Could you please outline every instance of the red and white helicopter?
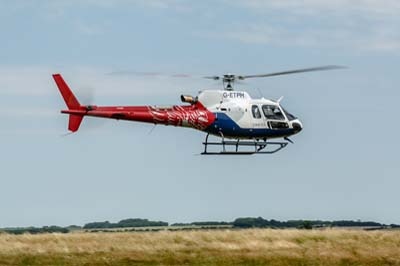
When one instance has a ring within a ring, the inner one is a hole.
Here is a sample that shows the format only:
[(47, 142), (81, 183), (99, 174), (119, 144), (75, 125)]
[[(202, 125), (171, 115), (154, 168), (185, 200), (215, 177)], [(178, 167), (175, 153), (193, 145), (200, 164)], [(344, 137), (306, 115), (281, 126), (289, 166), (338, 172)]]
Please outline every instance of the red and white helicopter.
[[(274, 153), (286, 147), (291, 141), (288, 137), (298, 133), (304, 127), (299, 119), (284, 109), (280, 103), (280, 99), (276, 101), (264, 98), (258, 99), (252, 99), (246, 91), (233, 91), (233, 85), (235, 81), (261, 77), (267, 77), (305, 72), (337, 69), (343, 67), (337, 66), (323, 66), (319, 67), (309, 68), (257, 75), (236, 75), (228, 74), (221, 76), (212, 76), (204, 78), (222, 81), (224, 90), (208, 90), (200, 91), (196, 97), (181, 94), (181, 101), (188, 104), (168, 107), (146, 106), (109, 106), (81, 105), (60, 74), (54, 74), (53, 77), (69, 110), (61, 110), (62, 114), (69, 114), (69, 124), (68, 129), (72, 132), (77, 132), (84, 116), (88, 116), (141, 122), (194, 128), (207, 133), (204, 143), (203, 155), (249, 154)], [(221, 138), (220, 141), (212, 142), (208, 140), (210, 134)], [(209, 146), (223, 147), (220, 151), (210, 151)], [(271, 141), (269, 140), (283, 137), (284, 141)], [(264, 149), (268, 146), (272, 146), (272, 150)]]

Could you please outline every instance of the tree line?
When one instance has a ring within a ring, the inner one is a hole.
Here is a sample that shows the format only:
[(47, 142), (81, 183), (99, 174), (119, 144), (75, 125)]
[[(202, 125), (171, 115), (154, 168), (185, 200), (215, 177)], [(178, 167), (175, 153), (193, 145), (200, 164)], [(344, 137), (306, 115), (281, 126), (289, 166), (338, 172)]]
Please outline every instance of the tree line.
[(168, 222), (160, 221), (153, 221), (146, 219), (135, 218), (125, 219), (115, 223), (112, 223), (108, 221), (100, 222), (91, 222), (81, 226), (73, 225), (65, 227), (55, 226), (31, 227), (6, 228), (0, 229), (0, 233), (20, 234), (27, 233), (33, 234), (46, 233), (67, 233), (76, 230), (95, 230), (134, 227), (165, 227), (169, 230), (182, 230), (186, 228), (194, 227), (207, 229), (214, 228), (216, 229), (222, 226), (229, 226), (233, 228), (290, 228), (309, 229), (321, 227), (383, 227), (399, 228), (400, 225), (394, 224), (388, 225), (372, 221), (348, 220), (329, 221), (317, 220), (296, 220), (280, 221), (272, 219), (268, 220), (261, 217), (244, 217), (235, 219), (233, 222), (217, 221), (209, 221), (185, 223), (174, 223), (170, 225)]
[(0, 230), (2, 232), (11, 234), (15, 234), (17, 235), (27, 233), (31, 234), (48, 233), (67, 233), (71, 230), (67, 227), (53, 226), (44, 226), (42, 227), (25, 227), (9, 228), (5, 228)]
[(296, 220), (280, 221), (272, 219), (271, 220), (267, 220), (261, 217), (256, 218), (250, 217), (245, 218), (238, 218), (233, 222), (233, 226), (239, 228), (299, 228), (303, 228), (307, 229), (315, 227), (383, 227), (387, 225), (376, 222), (370, 221), (361, 221), (345, 220), (333, 221), (311, 220)]
[(125, 219), (120, 221), (116, 223), (110, 223), (109, 221), (101, 222), (94, 222), (88, 223), (83, 226), (84, 229), (93, 229), (108, 228), (108, 229), (112, 228), (116, 228), (137, 227), (145, 227), (162, 226), (166, 226), (170, 225), (166, 222), (160, 221), (151, 221), (147, 219), (133, 218), (134, 219), (130, 218), (131, 219)]

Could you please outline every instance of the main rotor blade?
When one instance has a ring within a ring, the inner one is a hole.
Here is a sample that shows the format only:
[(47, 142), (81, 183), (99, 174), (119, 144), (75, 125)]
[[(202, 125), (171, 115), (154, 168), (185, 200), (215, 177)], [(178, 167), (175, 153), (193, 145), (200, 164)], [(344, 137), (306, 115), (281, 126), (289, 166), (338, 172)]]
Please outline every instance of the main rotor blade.
[(204, 78), (209, 79), (218, 80), (221, 78), (218, 76), (205, 76)]
[(328, 66), (324, 66), (309, 68), (299, 69), (272, 73), (255, 75), (251, 75), (239, 76), (239, 79), (255, 78), (260, 77), (268, 77), (282, 75), (293, 74), (306, 72), (321, 71), (330, 70), (347, 68), (343, 66), (329, 65)]
[(183, 73), (179, 73), (171, 74), (159, 72), (146, 72), (128, 71), (113, 71), (115, 72), (110, 72), (105, 75), (114, 76), (138, 76), (157, 77), (164, 77), (171, 78), (169, 77), (176, 78), (197, 78), (197, 76), (195, 75), (187, 74)]

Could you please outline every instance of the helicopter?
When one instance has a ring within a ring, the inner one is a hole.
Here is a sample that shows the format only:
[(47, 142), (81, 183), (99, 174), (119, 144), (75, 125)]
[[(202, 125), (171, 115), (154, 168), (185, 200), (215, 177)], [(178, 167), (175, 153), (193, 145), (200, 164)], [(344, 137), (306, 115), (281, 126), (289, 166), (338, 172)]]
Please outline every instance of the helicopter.
[[(204, 90), (199, 92), (197, 96), (181, 95), (180, 99), (186, 105), (175, 105), (167, 107), (149, 106), (109, 106), (81, 105), (63, 78), (61, 74), (53, 74), (54, 80), (67, 106), (68, 110), (61, 110), (61, 114), (69, 114), (68, 131), (77, 132), (85, 115), (86, 116), (150, 123), (192, 128), (206, 133), (202, 155), (236, 155), (269, 154), (275, 153), (285, 148), (288, 144), (293, 142), (289, 137), (299, 133), (303, 129), (303, 125), (299, 118), (284, 109), (280, 103), (282, 99), (274, 100), (262, 98), (254, 99), (245, 91), (236, 91), (233, 86), (236, 82), (252, 78), (258, 78), (343, 68), (342, 66), (330, 65), (310, 68), (306, 68), (272, 73), (252, 75), (243, 75), (227, 74), (220, 76), (205, 76), (204, 78), (222, 82), (223, 90)], [(210, 134), (217, 137), (219, 141), (209, 141)], [(281, 141), (274, 141), (274, 139), (284, 139)], [(215, 147), (220, 148), (215, 151)]]

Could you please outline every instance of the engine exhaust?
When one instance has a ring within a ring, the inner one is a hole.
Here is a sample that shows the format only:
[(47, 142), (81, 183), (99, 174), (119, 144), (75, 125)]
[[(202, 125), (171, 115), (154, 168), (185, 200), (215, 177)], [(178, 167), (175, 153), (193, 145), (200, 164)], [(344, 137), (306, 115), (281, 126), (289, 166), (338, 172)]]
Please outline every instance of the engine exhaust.
[(189, 95), (181, 95), (181, 101), (184, 102), (192, 104), (195, 104), (197, 102), (197, 98), (194, 97)]

